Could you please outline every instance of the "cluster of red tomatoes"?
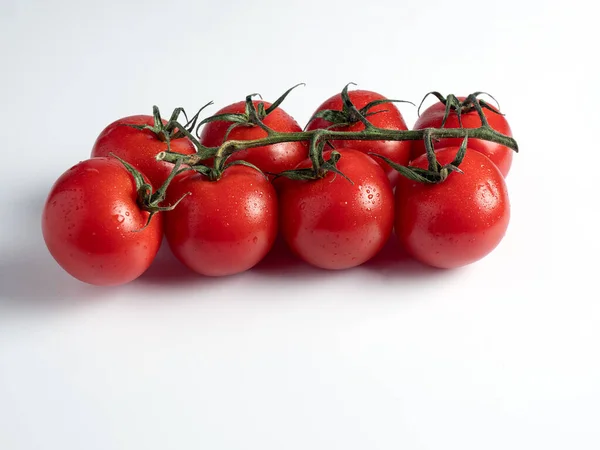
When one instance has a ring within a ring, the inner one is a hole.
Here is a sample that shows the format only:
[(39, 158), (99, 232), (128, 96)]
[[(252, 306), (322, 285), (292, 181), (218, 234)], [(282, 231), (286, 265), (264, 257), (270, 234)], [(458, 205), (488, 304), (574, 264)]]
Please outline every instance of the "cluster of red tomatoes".
[[(397, 164), (425, 169), (429, 166), (423, 141), (330, 140), (321, 160), (328, 161), (334, 148), (339, 155), (335, 168), (308, 179), (272, 176), (286, 171), (312, 168), (306, 140), (283, 142), (240, 150), (228, 157), (226, 167), (215, 177), (183, 166), (175, 173), (173, 164), (155, 158), (169, 146), (170, 152), (194, 156), (198, 142), (207, 147), (218, 147), (226, 140), (244, 141), (266, 138), (268, 129), (281, 133), (301, 133), (300, 125), (278, 105), (252, 99), (253, 115), (259, 114), (262, 127), (248, 120), (248, 103), (243, 101), (223, 108), (210, 120), (205, 120), (196, 141), (189, 136), (173, 133), (171, 140), (154, 116), (141, 115), (122, 118), (107, 126), (98, 137), (91, 152), (91, 158), (74, 165), (54, 183), (43, 210), (42, 227), (46, 245), (57, 262), (76, 279), (96, 285), (118, 285), (134, 280), (150, 266), (165, 236), (172, 253), (189, 268), (205, 276), (231, 275), (250, 269), (268, 254), (279, 232), (293, 253), (312, 265), (327, 269), (343, 269), (358, 266), (378, 254), (394, 230), (404, 251), (417, 260), (439, 268), (453, 268), (474, 262), (492, 251), (504, 236), (509, 220), (509, 202), (504, 179), (511, 165), (512, 149), (489, 141), (471, 139), (460, 167), (462, 173), (452, 171), (442, 183), (428, 184), (401, 177), (387, 162), (370, 154), (382, 155)], [(353, 106), (376, 128), (395, 130), (408, 130), (399, 108), (374, 91), (345, 91)], [(364, 131), (365, 123), (348, 112), (340, 93), (322, 103), (304, 130), (329, 129), (340, 131)], [(423, 111), (413, 129), (441, 128), (446, 107), (440, 102)], [(452, 138), (435, 141), (436, 157), (441, 166), (454, 160), (462, 140)], [(476, 111), (463, 112), (461, 125), (454, 109), (445, 119), (445, 128), (478, 128), (482, 123)], [(503, 115), (485, 110), (490, 127), (509, 137), (512, 133)]]

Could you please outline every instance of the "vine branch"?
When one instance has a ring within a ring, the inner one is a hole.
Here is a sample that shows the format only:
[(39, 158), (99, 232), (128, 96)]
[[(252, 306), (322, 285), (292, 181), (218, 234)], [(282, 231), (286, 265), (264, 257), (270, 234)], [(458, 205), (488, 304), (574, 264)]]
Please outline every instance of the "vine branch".
[[(207, 148), (215, 158), (225, 158), (230, 154), (236, 151), (285, 142), (314, 141), (316, 136), (320, 142), (332, 140), (380, 140), (397, 141), (452, 138), (459, 138), (480, 139), (497, 143), (518, 152), (518, 144), (513, 138), (502, 134), (494, 130), (489, 125), (483, 125), (477, 128), (428, 128), (417, 130), (392, 130), (373, 127), (360, 131), (351, 132), (323, 129), (295, 132), (274, 132), (263, 138), (252, 140), (228, 140), (218, 147)], [(197, 165), (207, 158), (206, 153), (186, 156), (171, 152), (164, 152), (161, 159), (168, 162), (175, 162), (183, 157), (183, 163), (190, 165)]]

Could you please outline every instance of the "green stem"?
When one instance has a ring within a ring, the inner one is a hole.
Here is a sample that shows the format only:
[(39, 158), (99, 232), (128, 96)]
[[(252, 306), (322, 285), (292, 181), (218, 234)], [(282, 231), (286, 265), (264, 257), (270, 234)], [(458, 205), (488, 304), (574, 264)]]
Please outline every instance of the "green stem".
[[(352, 132), (323, 129), (288, 133), (280, 132), (275, 132), (261, 139), (249, 140), (230, 140), (225, 142), (219, 147), (213, 148), (215, 157), (223, 158), (235, 151), (286, 142), (312, 141), (317, 133), (319, 141), (340, 140), (382, 140), (393, 141), (422, 140), (428, 135), (434, 138), (459, 138), (463, 139), (468, 135), (468, 139), (480, 139), (501, 144), (518, 152), (517, 142), (511, 137), (499, 133), (488, 126), (481, 126), (477, 128), (431, 128), (416, 130), (391, 130), (374, 127), (360, 131)], [(191, 155), (183, 159), (184, 164), (195, 165), (206, 159), (206, 155)], [(168, 152), (160, 158), (169, 162), (175, 162), (183, 156)]]

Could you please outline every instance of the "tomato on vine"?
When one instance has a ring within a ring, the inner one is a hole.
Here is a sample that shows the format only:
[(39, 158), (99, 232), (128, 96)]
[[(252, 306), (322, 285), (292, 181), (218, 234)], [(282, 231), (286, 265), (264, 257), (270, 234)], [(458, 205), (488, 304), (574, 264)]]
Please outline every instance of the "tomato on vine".
[[(238, 140), (245, 141), (266, 138), (269, 134), (269, 129), (275, 132), (290, 133), (302, 131), (295, 119), (279, 107), (281, 103), (293, 88), (291, 88), (272, 104), (265, 101), (252, 100), (252, 96), (248, 96), (245, 101), (241, 101), (227, 106), (218, 111), (215, 115), (203, 121), (203, 126), (199, 139), (200, 143), (207, 147), (219, 147), (226, 140)], [(301, 161), (307, 157), (307, 145), (305, 141), (288, 141), (252, 148), (244, 149), (233, 154), (229, 157), (229, 161), (244, 160), (254, 165), (264, 172), (273, 174), (294, 168)]]
[(42, 230), (44, 239), (50, 253), (62, 268), (75, 278), (87, 283), (97, 285), (117, 285), (129, 282), (140, 276), (151, 264), (160, 246), (162, 239), (163, 225), (161, 213), (162, 207), (157, 206), (162, 197), (150, 195), (151, 187), (141, 173), (132, 174), (131, 170), (114, 158), (98, 157), (80, 162), (61, 175), (52, 187), (44, 206), (42, 217)]
[(91, 153), (91, 157), (107, 157), (111, 153), (121, 158), (146, 175), (153, 186), (161, 186), (170, 174), (173, 165), (156, 159), (156, 155), (167, 149), (168, 142), (172, 151), (181, 154), (190, 155), (196, 153), (196, 149), (190, 139), (173, 127), (178, 113), (181, 109), (177, 109), (169, 122), (160, 118), (159, 109), (155, 107), (154, 116), (146, 115), (137, 115), (121, 118), (108, 125), (99, 135), (96, 140)]
[[(469, 101), (467, 97), (460, 97), (448, 96), (447, 100), (439, 95), (438, 99), (444, 99), (427, 108), (418, 118), (413, 128), (416, 130), (428, 128), (461, 128), (471, 129), (480, 127), (482, 122), (478, 112), (473, 106), (473, 102)], [(469, 138), (469, 148), (485, 155), (496, 165), (505, 178), (508, 173), (512, 164), (513, 150), (505, 145), (481, 139)], [(490, 127), (500, 133), (507, 136), (512, 137), (512, 131), (504, 115), (500, 113), (498, 109), (488, 103), (477, 100), (483, 106), (481, 109)], [(411, 160), (415, 159), (426, 152), (423, 140), (413, 140), (411, 148)], [(435, 148), (442, 148), (452, 146), (460, 146), (462, 138), (440, 138), (434, 144)], [(447, 112), (447, 103), (450, 108)], [(460, 110), (460, 117), (457, 111)]]
[(165, 234), (169, 246), (176, 257), (190, 269), (200, 274), (210, 276), (222, 276), (235, 274), (248, 270), (264, 258), (273, 245), (277, 232), (277, 197), (274, 189), (267, 177), (255, 168), (233, 162), (224, 168), (215, 170), (204, 167), (204, 173), (186, 172), (177, 177), (169, 187), (167, 198), (169, 204), (183, 197), (179, 205), (165, 214)]
[[(317, 267), (328, 269), (345, 269), (360, 265), (375, 256), (383, 247), (391, 234), (394, 216), (392, 188), (383, 169), (371, 158), (358, 150), (344, 149), (339, 152), (326, 150), (323, 154), (323, 160), (335, 165), (335, 170), (329, 170), (314, 179), (302, 179), (280, 178), (276, 180), (280, 209), (280, 230), (285, 241), (291, 250), (303, 260)], [(310, 174), (313, 166), (311, 159), (305, 159), (295, 170)]]
[[(337, 94), (324, 101), (314, 112), (310, 121), (307, 125), (306, 130), (329, 129), (335, 131), (355, 132), (364, 130), (365, 126), (359, 116), (365, 117), (374, 127), (392, 130), (407, 130), (407, 126), (401, 113), (395, 105), (396, 100), (390, 100), (375, 91), (359, 90), (348, 91), (347, 85), (341, 94)], [(410, 159), (411, 142), (407, 141), (379, 140), (331, 140), (330, 144), (337, 149), (350, 148), (367, 154), (376, 153), (386, 157), (398, 164), (407, 165)], [(394, 186), (399, 174), (381, 160), (377, 160)]]
[[(463, 266), (479, 260), (489, 253), (499, 244), (506, 232), (510, 216), (510, 207), (506, 184), (501, 173), (491, 160), (478, 151), (468, 148), (459, 165), (460, 172), (455, 171), (444, 174), (445, 181), (431, 184), (405, 178), (401, 178), (397, 185), (395, 195), (395, 232), (401, 244), (408, 254), (420, 262), (439, 268), (453, 268)], [(441, 166), (452, 167), (460, 147), (448, 147), (436, 151), (435, 156)], [(411, 163), (411, 167), (424, 170), (428, 167), (427, 155), (422, 155)]]

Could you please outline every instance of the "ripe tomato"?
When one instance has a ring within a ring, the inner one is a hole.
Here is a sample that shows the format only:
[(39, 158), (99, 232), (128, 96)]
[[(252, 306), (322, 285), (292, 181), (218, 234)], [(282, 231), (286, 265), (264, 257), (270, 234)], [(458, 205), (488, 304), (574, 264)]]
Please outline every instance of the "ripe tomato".
[[(504, 177), (508, 174), (512, 162), (513, 152), (510, 148), (496, 143), (478, 139), (469, 138), (468, 144), (469, 148), (481, 152), (486, 156), (497, 166)], [(445, 111), (445, 104), (438, 102), (425, 110), (416, 121), (413, 129), (440, 128), (442, 123)], [(505, 117), (483, 108), (484, 113), (491, 128), (505, 135), (512, 137), (511, 129)], [(475, 109), (461, 114), (462, 128), (477, 128), (481, 126), (481, 120)], [(447, 138), (434, 141), (434, 149), (452, 146), (460, 146), (463, 138)], [(411, 160), (416, 158), (425, 153), (425, 147), (422, 140), (414, 140), (411, 147)], [(455, 110), (451, 110), (443, 128), (459, 128), (458, 117)], [(466, 97), (458, 97), (461, 102)]]
[[(297, 142), (287, 142), (275, 144), (238, 151), (229, 157), (228, 161), (244, 160), (253, 164), (265, 172), (276, 173), (292, 169), (301, 161), (306, 158), (308, 151), (308, 146), (306, 142), (301, 141)], [(200, 137), (200, 143), (208, 147), (218, 147), (223, 143), (232, 122), (220, 120), (206, 123), (203, 127)], [(302, 131), (297, 122), (281, 108), (277, 107), (262, 119), (264, 124), (275, 131), (282, 132), (298, 132)], [(248, 124), (240, 124), (234, 128), (227, 137), (228, 140), (251, 140), (264, 138), (268, 133), (256, 125)], [(246, 106), (245, 100), (224, 107), (214, 115), (227, 114), (244, 114)], [(263, 103), (266, 110), (270, 107), (272, 103), (260, 101), (252, 101), (256, 109), (259, 103)]]
[[(343, 149), (337, 166), (354, 184), (343, 177), (330, 171), (322, 178), (314, 180), (277, 179), (280, 210), (280, 228), (283, 237), (290, 249), (306, 262), (318, 267), (328, 269), (344, 269), (362, 264), (379, 252), (390, 236), (393, 224), (393, 196), (392, 189), (384, 171), (374, 160), (360, 151)], [(307, 159), (296, 168), (303, 168), (311, 167), (311, 162)], [(325, 151), (324, 158), (329, 159), (332, 151)]]
[[(366, 153), (373, 152), (386, 157), (396, 163), (403, 165), (408, 165), (410, 157), (410, 149), (411, 145), (409, 141), (381, 141), (336, 140), (330, 142), (336, 149), (351, 148)], [(367, 113), (375, 113), (366, 117), (374, 126), (385, 129), (400, 130), (407, 130), (403, 116), (394, 103), (389, 102), (377, 105), (370, 109)], [(363, 90), (348, 91), (349, 98), (358, 110), (373, 101), (386, 99), (379, 93)], [(343, 103), (341, 94), (336, 94), (319, 106), (313, 115), (320, 111), (327, 110), (343, 111)], [(307, 126), (306, 130), (323, 129), (330, 127), (332, 123), (322, 118), (318, 118), (311, 121)], [(376, 160), (381, 166), (394, 186), (400, 175), (382, 160)], [(364, 131), (364, 123), (357, 121), (349, 125), (330, 128), (337, 131)]]
[(54, 184), (45, 203), (42, 219), (42, 231), (48, 249), (60, 266), (74, 277), (84, 282), (96, 285), (120, 285), (136, 279), (150, 266), (161, 244), (163, 227), (160, 213), (156, 214), (145, 228), (149, 214), (138, 206), (136, 184), (133, 177), (117, 159), (100, 157), (82, 161), (65, 172)]
[[(412, 257), (426, 264), (441, 268), (453, 268), (472, 263), (484, 257), (496, 247), (504, 236), (509, 222), (510, 212), (509, 200), (504, 179), (497, 167), (485, 155), (468, 148), (460, 167), (464, 173), (450, 173), (445, 181), (437, 184), (426, 184), (402, 178), (397, 185), (395, 195), (396, 216), (395, 221), (395, 231), (401, 244)], [(450, 163), (457, 154), (458, 147), (450, 147), (436, 151), (437, 160), (443, 165)], [(427, 169), (427, 160), (425, 154), (412, 162), (411, 166)]]
[(165, 234), (169, 245), (174, 255), (189, 268), (203, 275), (220, 276), (242, 272), (252, 267), (265, 257), (273, 245), (277, 232), (277, 198), (274, 188), (265, 176), (256, 170), (242, 165), (233, 165), (224, 170), (220, 179), (212, 182), (204, 175), (197, 173), (185, 174), (177, 177), (169, 187), (167, 201), (171, 204), (184, 195), (189, 193), (175, 209), (165, 213)]
[[(173, 165), (163, 161), (157, 161), (155, 158), (157, 154), (167, 149), (167, 144), (150, 130), (140, 130), (125, 125), (154, 125), (154, 117), (147, 115), (136, 115), (122, 118), (108, 125), (99, 135), (93, 147), (91, 157), (107, 157), (111, 152), (126, 161), (142, 173), (147, 176), (153, 187), (159, 188), (170, 174)], [(175, 139), (170, 141), (171, 151), (183, 154), (193, 154), (197, 151), (191, 141), (185, 137)], [(164, 124), (168, 123), (163, 119)]]

